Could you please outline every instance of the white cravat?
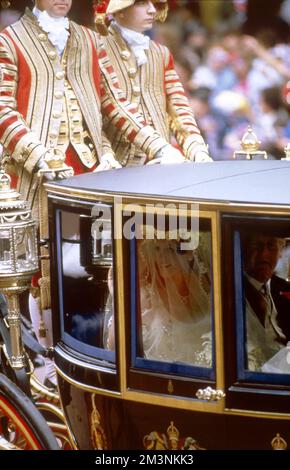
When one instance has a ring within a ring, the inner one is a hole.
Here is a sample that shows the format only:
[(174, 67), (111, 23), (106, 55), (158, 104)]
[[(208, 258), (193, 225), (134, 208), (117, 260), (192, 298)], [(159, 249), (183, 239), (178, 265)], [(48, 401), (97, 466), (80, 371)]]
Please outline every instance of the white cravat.
[(57, 48), (59, 55), (62, 55), (66, 45), (68, 38), (70, 34), (68, 30), (69, 28), (69, 21), (67, 17), (52, 17), (45, 11), (41, 11), (35, 7), (33, 9), (33, 13), (36, 17), (40, 26), (44, 31), (48, 33), (48, 37), (53, 45)]
[(122, 37), (125, 41), (131, 48), (136, 58), (139, 67), (147, 62), (147, 57), (144, 51), (149, 49), (150, 38), (142, 33), (140, 33), (122, 26), (118, 23), (114, 22), (114, 24), (120, 32)]

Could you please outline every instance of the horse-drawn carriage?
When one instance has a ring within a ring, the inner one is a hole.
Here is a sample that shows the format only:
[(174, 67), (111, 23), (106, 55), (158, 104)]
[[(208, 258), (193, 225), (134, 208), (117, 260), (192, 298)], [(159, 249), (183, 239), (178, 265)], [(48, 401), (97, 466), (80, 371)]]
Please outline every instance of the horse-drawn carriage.
[[(288, 282), (289, 273), (290, 203), (289, 183), (290, 175), (289, 161), (255, 161), (217, 162), (210, 164), (188, 164), (132, 168), (78, 176), (64, 181), (47, 183), (54, 347), (54, 354), (61, 404), (73, 447), (83, 449), (278, 449), (287, 447), (290, 437), (290, 350), (287, 346), (287, 319), (290, 315)], [(254, 232), (267, 240), (267, 250), (273, 253), (273, 240), (282, 241), (276, 273), (284, 283), (278, 294), (275, 317), (278, 325), (281, 305), (284, 309), (283, 333), (276, 349), (267, 348), (260, 323), (249, 322), (245, 275), (245, 239)], [(1, 410), (2, 436), (7, 435), (7, 419)], [(17, 404), (16, 413), (22, 408)]]
[[(271, 353), (259, 341), (259, 326), (248, 322), (244, 274), (245, 253), (243, 240), (250, 232), (284, 241), (278, 275), (287, 280), (289, 272), (287, 243), (290, 235), (289, 161), (256, 161), (218, 162), (202, 165), (190, 164), (133, 168), (80, 176), (61, 182), (47, 184), (50, 229), (52, 298), (55, 361), (63, 410), (76, 447), (82, 449), (202, 448), (211, 449), (259, 449), (286, 448), (290, 438), (289, 410), (290, 404), (290, 356), (284, 335), (284, 344)], [(289, 299), (290, 293), (285, 288), (278, 293), (290, 318)]]

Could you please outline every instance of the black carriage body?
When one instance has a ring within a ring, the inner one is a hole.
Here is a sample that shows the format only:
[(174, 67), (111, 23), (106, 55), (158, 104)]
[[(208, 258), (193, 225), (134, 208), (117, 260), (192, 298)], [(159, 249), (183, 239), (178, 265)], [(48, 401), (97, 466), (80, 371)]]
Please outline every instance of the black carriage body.
[[(290, 240), (290, 164), (286, 161), (252, 161), (248, 162), (216, 162), (212, 164), (190, 164), (132, 168), (78, 176), (62, 182), (47, 184), (50, 226), (52, 293), (55, 357), (62, 403), (68, 424), (79, 449), (94, 449), (194, 448), (219, 449), (262, 449), (283, 448), (290, 443), (290, 369), (287, 346), (283, 347), (285, 367), (275, 370), (269, 357), (258, 365), (257, 355), (253, 363), (249, 335), (250, 327), (246, 318), (243, 239), (245, 233), (256, 232)], [(290, 293), (285, 289), (279, 291), (280, 301), (290, 320)], [(199, 242), (187, 248), (185, 236), (181, 233), (199, 233)], [(189, 271), (190, 281), (184, 281), (185, 266)], [(166, 317), (173, 303), (171, 316)], [(178, 237), (171, 236), (177, 229)]]

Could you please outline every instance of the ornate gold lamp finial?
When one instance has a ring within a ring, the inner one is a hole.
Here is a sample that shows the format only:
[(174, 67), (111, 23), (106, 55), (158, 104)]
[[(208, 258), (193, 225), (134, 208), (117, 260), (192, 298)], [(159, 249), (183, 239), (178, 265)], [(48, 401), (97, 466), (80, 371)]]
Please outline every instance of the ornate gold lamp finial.
[(245, 134), (243, 136), (241, 141), (241, 145), (243, 150), (249, 152), (258, 151), (261, 144), (261, 143), (258, 139), (251, 126), (249, 125), (247, 130)]
[(0, 173), (0, 194), (7, 193), (11, 190), (10, 188), (10, 184), (11, 180), (10, 176), (4, 172), (3, 168), (1, 166)]
[(5, 172), (3, 167), (1, 164), (0, 169), (0, 210), (2, 210), (7, 207), (11, 205), (11, 201), (14, 200), (19, 199), (20, 195), (18, 192), (13, 189), (11, 189), (11, 180), (10, 176), (6, 173)]
[(177, 449), (178, 447), (179, 436), (179, 432), (177, 428), (174, 426), (174, 422), (172, 420), (170, 424), (170, 425), (167, 429), (167, 433), (169, 438), (170, 444), (171, 449)]
[(254, 159), (259, 160), (267, 159), (267, 152), (259, 150), (261, 143), (258, 139), (250, 124), (247, 130), (242, 138), (241, 143), (242, 150), (235, 151), (233, 158), (239, 160), (250, 160)]
[(271, 446), (273, 450), (287, 450), (287, 442), (281, 437), (279, 433), (277, 433), (275, 437), (276, 438), (273, 438), (271, 442)]

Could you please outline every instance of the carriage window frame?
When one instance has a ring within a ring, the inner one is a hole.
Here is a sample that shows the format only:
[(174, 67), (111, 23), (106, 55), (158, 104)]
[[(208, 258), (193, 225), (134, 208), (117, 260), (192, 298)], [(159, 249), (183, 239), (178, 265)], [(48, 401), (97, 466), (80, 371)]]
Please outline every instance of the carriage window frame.
[[(231, 391), (243, 390), (248, 393), (251, 389), (252, 396), (256, 386), (257, 390), (263, 389), (263, 391), (275, 394), (281, 392), (283, 388), (287, 394), (290, 390), (290, 374), (256, 371), (250, 370), (246, 368), (247, 361), (246, 340), (246, 310), (244, 290), (243, 271), (243, 257), (241, 239), (241, 233), (247, 229), (253, 229), (261, 228), (261, 233), (263, 233), (263, 228), (268, 230), (272, 228), (274, 237), (281, 233), (284, 239), (290, 236), (290, 217), (278, 215), (264, 215), (258, 214), (249, 215), (241, 214), (237, 215), (229, 214), (223, 214), (222, 218), (223, 234), (228, 233), (227, 237), (223, 236), (223, 262), (224, 264), (229, 254), (228, 250), (232, 250), (232, 264), (231, 271), (233, 275), (232, 286), (225, 285), (226, 281), (223, 281), (224, 285), (223, 292), (228, 288), (228, 294), (232, 299), (232, 303), (234, 307), (233, 317), (235, 336), (236, 355), (234, 368), (229, 363), (225, 365), (226, 369), (231, 369), (228, 380)], [(230, 349), (225, 342), (225, 357), (234, 356), (232, 347)], [(224, 304), (224, 317), (225, 323), (231, 324), (231, 318), (225, 317), (230, 314)], [(230, 246), (224, 246), (230, 240)], [(225, 338), (230, 333), (230, 329), (225, 335)]]
[[(243, 277), (243, 256), (241, 244), (241, 230), (235, 230), (233, 235), (234, 253), (234, 283), (236, 287), (235, 304), (236, 333), (237, 343), (237, 378), (238, 380), (251, 382), (284, 385), (290, 385), (290, 374), (275, 373), (259, 371), (254, 371), (246, 369), (245, 365), (247, 360), (246, 341), (246, 308)], [(287, 222), (290, 223), (290, 218)], [(262, 228), (265, 227), (262, 223)]]
[(136, 237), (129, 240), (129, 267), (130, 273), (129, 277), (130, 295), (130, 319), (131, 345), (129, 357), (130, 357), (130, 369), (137, 370), (143, 372), (149, 372), (179, 377), (187, 377), (192, 379), (203, 380), (216, 381), (216, 356), (215, 352), (216, 348), (215, 329), (214, 279), (213, 266), (213, 227), (211, 217), (201, 215), (198, 219), (208, 226), (208, 231), (210, 234), (210, 246), (211, 250), (210, 257), (210, 273), (211, 277), (210, 306), (212, 341), (212, 362), (211, 367), (198, 366), (180, 362), (176, 363), (156, 360), (142, 357), (138, 354), (138, 295), (137, 288), (138, 270), (137, 243)]
[[(115, 350), (111, 351), (100, 347), (87, 344), (77, 339), (67, 332), (65, 330), (64, 315), (65, 317), (64, 306), (63, 277), (62, 231), (62, 225), (61, 217), (62, 212), (71, 213), (79, 216), (86, 215), (90, 217), (91, 213), (88, 206), (81, 207), (71, 206), (63, 204), (59, 204), (54, 212), (55, 228), (55, 245), (57, 260), (57, 277), (58, 303), (60, 327), (59, 335), (62, 342), (67, 346), (89, 358), (100, 361), (100, 364), (105, 367), (116, 368), (116, 355), (117, 343), (115, 337)], [(104, 205), (109, 208), (111, 213), (112, 233), (114, 229), (113, 208), (112, 204), (110, 204), (99, 202), (100, 205)], [(112, 253), (113, 265), (114, 267), (115, 252), (114, 241), (112, 238)], [(114, 321), (116, 327), (116, 304), (114, 307)], [(91, 208), (99, 204), (96, 201), (94, 204), (88, 203)], [(114, 272), (114, 290), (116, 287), (116, 278)]]

